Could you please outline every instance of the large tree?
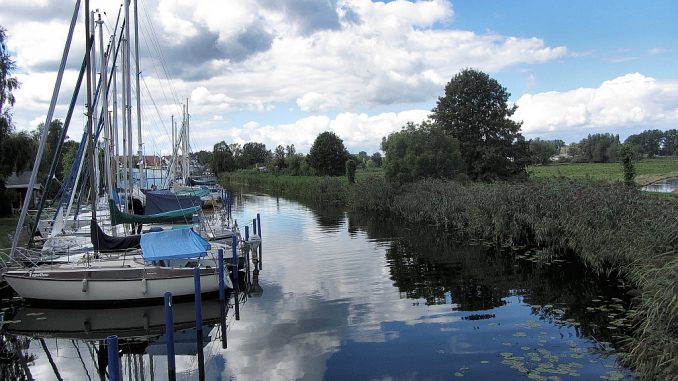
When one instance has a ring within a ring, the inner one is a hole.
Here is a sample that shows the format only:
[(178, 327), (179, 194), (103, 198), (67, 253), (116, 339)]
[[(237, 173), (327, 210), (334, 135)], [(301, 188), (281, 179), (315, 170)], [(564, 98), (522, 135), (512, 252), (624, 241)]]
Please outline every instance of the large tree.
[(265, 144), (261, 143), (253, 142), (248, 142), (243, 145), (242, 152), (242, 158), (243, 164), (245, 168), (250, 168), (255, 165), (260, 164), (265, 165), (269, 160), (269, 152), (266, 148)]
[(458, 176), (462, 169), (462, 165), (458, 140), (441, 130), (438, 126), (424, 122), (419, 126), (409, 122), (401, 131), (392, 133), (382, 143), (382, 149), (385, 153), (384, 173), (387, 180), (401, 184), (423, 178), (453, 178)]
[(432, 111), (431, 117), (435, 123), (458, 140), (465, 171), (471, 179), (503, 179), (518, 176), (526, 176), (526, 166), (529, 160), (527, 144), (520, 132), (521, 123), (510, 120), (518, 106), (507, 104), (510, 95), (503, 86), (483, 72), (472, 69), (464, 69), (452, 78), (445, 88), (445, 95), (439, 98), (436, 106)]
[[(15, 68), (15, 62), (8, 52), (6, 44), (6, 29), (0, 25), (0, 161), (11, 160), (12, 158), (6, 158), (7, 153), (2, 149), (6, 146), (5, 142), (12, 129), (12, 125), (11, 116), (6, 106), (13, 107), (15, 100), (13, 91), (19, 87), (18, 80), (10, 75)], [(0, 175), (0, 180), (4, 180), (5, 176), (10, 174), (3, 171)], [(4, 181), (2, 186), (4, 187)]]
[(211, 157), (211, 170), (213, 174), (217, 175), (223, 172), (232, 171), (235, 167), (234, 159), (233, 154), (230, 147), (223, 141), (222, 141), (214, 145), (213, 150)]
[(345, 163), (348, 158), (348, 153), (341, 139), (337, 135), (332, 132), (327, 131), (318, 135), (311, 148), (307, 159), (311, 167), (315, 169), (318, 175), (327, 176), (339, 176), (344, 174), (345, 167)]

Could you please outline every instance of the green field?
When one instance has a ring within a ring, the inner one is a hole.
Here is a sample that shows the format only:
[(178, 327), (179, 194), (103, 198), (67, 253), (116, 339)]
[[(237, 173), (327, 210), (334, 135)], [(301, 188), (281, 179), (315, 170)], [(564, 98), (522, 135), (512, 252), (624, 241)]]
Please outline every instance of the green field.
[[(623, 173), (621, 163), (567, 163), (563, 164), (539, 165), (532, 165), (528, 167), (528, 172), (531, 177), (548, 177), (583, 178), (589, 178), (594, 180), (613, 181), (623, 181)], [(678, 177), (678, 158), (659, 158), (657, 159), (646, 159), (635, 162), (636, 176), (635, 182), (641, 185), (645, 185), (657, 180), (670, 177)]]

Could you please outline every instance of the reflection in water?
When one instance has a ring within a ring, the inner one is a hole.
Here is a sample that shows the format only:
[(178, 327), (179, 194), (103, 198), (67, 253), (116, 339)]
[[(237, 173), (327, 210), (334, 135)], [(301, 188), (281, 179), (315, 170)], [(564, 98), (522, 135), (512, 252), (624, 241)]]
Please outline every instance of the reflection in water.
[[(239, 195), (233, 212), (241, 222), (250, 220), (253, 213), (260, 212), (266, 252), (264, 270), (252, 268), (245, 279), (247, 303), (241, 305), (239, 322), (229, 313), (227, 349), (219, 345), (220, 325), (205, 326), (204, 353), (207, 379), (272, 380), (417, 379), (446, 380), (461, 377), (466, 380), (585, 379), (628, 379), (630, 374), (617, 366), (611, 344), (613, 332), (624, 328), (613, 325), (629, 302), (613, 281), (600, 280), (574, 264), (565, 262), (542, 264), (530, 260), (534, 253), (526, 250), (513, 254), (480, 244), (470, 246), (439, 235), (432, 229), (404, 224), (400, 221), (351, 214), (337, 209), (317, 212), (295, 202), (261, 195)], [(63, 379), (96, 379), (105, 359), (98, 359), (97, 353), (104, 353), (100, 338), (120, 328), (124, 343), (123, 368), (127, 379), (144, 372), (138, 379), (167, 379), (161, 323), (155, 325), (155, 311), (130, 310), (125, 314), (108, 311), (121, 325), (126, 318), (136, 322), (124, 328), (103, 325), (96, 311), (77, 311), (70, 320), (48, 310), (18, 310), (5, 313), (6, 319), (21, 315), (22, 323), (5, 324), (4, 353), (14, 353), (19, 346), (34, 379), (55, 379), (55, 368)], [(185, 333), (188, 345), (177, 359), (178, 379), (198, 379), (193, 311), (187, 304)], [(70, 337), (45, 332), (47, 324), (60, 325)], [(24, 338), (26, 344), (5, 344), (10, 339)], [(20, 373), (22, 368), (14, 361), (12, 371)], [(25, 337), (44, 337), (44, 349), (40, 341)], [(526, 258), (515, 261), (510, 255)]]
[(642, 187), (641, 190), (646, 191), (652, 192), (669, 193), (674, 192), (678, 187), (678, 178), (670, 178), (666, 179), (663, 179)]

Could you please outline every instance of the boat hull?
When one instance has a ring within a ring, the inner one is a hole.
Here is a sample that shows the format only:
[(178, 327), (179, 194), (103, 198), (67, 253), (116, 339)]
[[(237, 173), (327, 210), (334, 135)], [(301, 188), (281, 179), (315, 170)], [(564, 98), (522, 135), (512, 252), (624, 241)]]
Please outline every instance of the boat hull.
[[(70, 270), (51, 269), (47, 270), (38, 269), (23, 271), (8, 271), (5, 275), (5, 279), (17, 294), (28, 301), (41, 301), (46, 303), (87, 304), (131, 304), (162, 300), (166, 292), (171, 292), (175, 299), (190, 298), (195, 295), (193, 268), (176, 269), (159, 267), (146, 267), (148, 268), (94, 269)], [(212, 268), (200, 268), (201, 295), (218, 292), (218, 278), (216, 270)]]

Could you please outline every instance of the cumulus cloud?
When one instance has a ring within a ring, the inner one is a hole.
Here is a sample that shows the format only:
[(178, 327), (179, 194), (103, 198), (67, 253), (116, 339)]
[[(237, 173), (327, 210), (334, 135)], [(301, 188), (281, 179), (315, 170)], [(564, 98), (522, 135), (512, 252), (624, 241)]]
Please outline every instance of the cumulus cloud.
[(517, 102), (518, 107), (513, 119), (523, 121), (523, 132), (535, 134), (535, 133), (559, 131), (563, 133), (594, 128), (606, 128), (611, 130), (628, 126), (648, 126), (678, 122), (678, 81), (660, 81), (635, 72), (603, 82), (598, 88), (581, 88), (563, 92), (550, 92), (522, 95)]

